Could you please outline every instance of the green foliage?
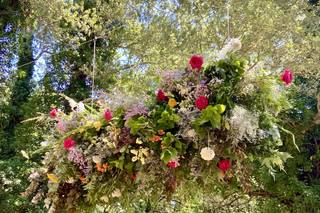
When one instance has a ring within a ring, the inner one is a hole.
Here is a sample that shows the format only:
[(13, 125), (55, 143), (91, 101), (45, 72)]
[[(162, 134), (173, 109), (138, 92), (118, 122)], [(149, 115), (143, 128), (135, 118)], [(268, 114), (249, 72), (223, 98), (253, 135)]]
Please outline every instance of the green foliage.
[(234, 104), (235, 92), (237, 84), (241, 79), (244, 73), (244, 69), (246, 62), (231, 58), (227, 60), (229, 61), (223, 60), (218, 61), (214, 66), (208, 66), (204, 71), (205, 76), (210, 79), (220, 79), (224, 83), (224, 87), (215, 86), (217, 87), (213, 88), (216, 92), (209, 97), (213, 102), (226, 105), (229, 108), (233, 108)]
[(180, 117), (171, 110), (164, 110), (161, 114), (160, 118), (157, 122), (159, 129), (168, 130), (173, 129), (175, 126), (178, 121), (179, 123)]
[(148, 125), (149, 124), (147, 120), (144, 116), (140, 116), (139, 118), (135, 119), (132, 118), (128, 120), (126, 124), (126, 125), (131, 128), (130, 129), (131, 134), (136, 135), (138, 134), (139, 130), (146, 128)]
[(222, 115), (225, 111), (226, 107), (227, 106), (220, 104), (214, 106), (210, 105), (203, 110), (202, 109), (200, 117), (196, 120), (194, 124), (195, 124), (196, 128), (200, 128), (200, 126), (208, 122), (210, 122), (211, 126), (214, 128), (220, 128), (221, 124), (221, 120), (222, 118), (221, 113)]

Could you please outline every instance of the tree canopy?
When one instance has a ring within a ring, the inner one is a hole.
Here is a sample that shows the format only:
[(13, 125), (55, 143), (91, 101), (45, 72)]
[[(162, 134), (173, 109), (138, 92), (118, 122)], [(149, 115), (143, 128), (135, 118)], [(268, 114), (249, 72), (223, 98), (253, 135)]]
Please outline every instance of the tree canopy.
[[(204, 182), (186, 182), (170, 197), (162, 197), (156, 202), (139, 197), (131, 203), (136, 211), (191, 211), (195, 209), (202, 211), (256, 211), (267, 212), (278, 208), (285, 212), (295, 211), (302, 212), (308, 207), (315, 213), (320, 205), (319, 128), (318, 116), (319, 105), (319, 87), (320, 73), (318, 64), (320, 60), (320, 29), (319, 2), (299, 0), (290, 1), (232, 0), (228, 1), (172, 0), (157, 1), (135, 0), (76, 0), (72, 1), (50, 0), (0, 0), (0, 169), (0, 207), (8, 211), (20, 211), (31, 212), (44, 210), (45, 202), (36, 202), (40, 196), (35, 192), (27, 198), (23, 193), (29, 186), (28, 176), (42, 165), (46, 135), (52, 135), (56, 125), (52, 122), (44, 124), (43, 118), (54, 108), (63, 110), (66, 115), (73, 112), (72, 107), (62, 94), (89, 107), (109, 99), (119, 102), (145, 100), (149, 100), (163, 82), (163, 77), (176, 76), (189, 65), (188, 60), (193, 55), (202, 55), (207, 73), (223, 54), (223, 49), (232, 38), (239, 38), (242, 47), (232, 57), (245, 61), (245, 73), (256, 73), (252, 76), (245, 74), (245, 80), (235, 88), (230, 83), (229, 88), (239, 91), (251, 82), (256, 88), (260, 88), (256, 95), (242, 100), (242, 106), (251, 106), (250, 110), (269, 112), (275, 110), (276, 123), (284, 129), (279, 131), (283, 140), (277, 152), (288, 153), (294, 158), (288, 156), (274, 156), (273, 161), (278, 157), (278, 165), (287, 160), (280, 169), (274, 169), (272, 177), (269, 171), (258, 166), (254, 167), (250, 177), (263, 183), (257, 191), (226, 190), (222, 195), (216, 196), (214, 191), (221, 190), (219, 185), (211, 184), (209, 174)], [(279, 89), (275, 84), (285, 69), (291, 69), (294, 79), (290, 87), (285, 87), (286, 93), (282, 99), (276, 99)], [(236, 100), (206, 94), (211, 105), (224, 104), (229, 108)], [(212, 94), (229, 94), (226, 89), (217, 87), (212, 90)], [(296, 146), (292, 142), (292, 134), (285, 131), (289, 130), (294, 134)], [(134, 129), (139, 121), (134, 121), (129, 128)], [(120, 208), (109, 205), (109, 212)], [(177, 95), (171, 95), (179, 102)], [(194, 195), (189, 194), (189, 190), (194, 191)], [(166, 85), (165, 89), (169, 89), (171, 85)]]

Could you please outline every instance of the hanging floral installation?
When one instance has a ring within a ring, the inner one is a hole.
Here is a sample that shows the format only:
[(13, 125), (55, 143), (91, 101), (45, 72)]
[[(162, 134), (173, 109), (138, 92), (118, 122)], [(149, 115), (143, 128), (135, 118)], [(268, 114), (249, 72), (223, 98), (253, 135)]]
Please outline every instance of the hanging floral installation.
[(61, 209), (72, 209), (85, 205), (89, 206), (104, 203), (121, 202), (135, 196), (146, 197), (162, 194), (169, 198), (187, 180), (205, 180), (208, 175), (215, 185), (226, 186), (230, 185), (248, 193), (256, 184), (251, 177), (253, 169), (267, 169), (273, 177), (277, 170), (284, 170), (284, 163), (291, 155), (278, 150), (282, 145), (281, 136), (292, 134), (280, 126), (282, 122), (277, 119), (277, 115), (290, 107), (286, 94), (287, 87), (293, 80), (292, 72), (287, 68), (279, 78), (263, 70), (248, 69), (246, 60), (235, 58), (233, 53), (242, 47), (239, 39), (232, 39), (217, 55), (217, 61), (204, 67), (204, 58), (197, 54), (190, 58), (188, 67), (182, 71), (164, 73), (157, 90), (152, 92), (147, 100), (138, 100), (121, 104), (110, 93), (105, 99), (96, 101), (92, 106), (77, 102), (67, 97), (72, 110), (67, 113), (60, 109), (53, 108), (49, 113), (46, 120), (54, 126), (44, 145), (45, 155), (43, 161), (43, 167), (33, 172), (29, 177), (31, 184), (24, 194), (26, 196), (37, 193), (33, 200), (35, 204), (43, 197), (45, 205), (52, 213)]

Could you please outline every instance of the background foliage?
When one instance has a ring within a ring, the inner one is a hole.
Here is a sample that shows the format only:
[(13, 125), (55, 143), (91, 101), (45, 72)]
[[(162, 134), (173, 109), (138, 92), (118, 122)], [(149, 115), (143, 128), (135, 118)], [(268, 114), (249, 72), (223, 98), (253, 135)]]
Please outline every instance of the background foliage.
[[(229, 2), (230, 17), (227, 16), (227, 1), (195, 1), (181, 0), (153, 1), (131, 0), (120, 1), (84, 0), (66, 1), (52, 0), (0, 0), (0, 153), (0, 207), (9, 211), (33, 212), (40, 209), (42, 205), (32, 206), (30, 201), (20, 196), (27, 185), (27, 176), (36, 165), (40, 163), (41, 157), (33, 152), (41, 145), (43, 133), (47, 131), (46, 127), (32, 123), (21, 123), (21, 121), (38, 115), (37, 113), (48, 113), (53, 104), (66, 109), (70, 106), (56, 94), (62, 92), (77, 100), (87, 99), (91, 94), (92, 77), (93, 41), (96, 37), (96, 55), (95, 92), (119, 90), (135, 96), (145, 96), (148, 90), (154, 87), (162, 70), (184, 68), (185, 59), (194, 53), (202, 53), (208, 63), (217, 54), (216, 50), (222, 48), (228, 37), (228, 18), (230, 22), (230, 37), (241, 37), (243, 47), (239, 55), (249, 55), (253, 71), (263, 67), (278, 74), (284, 67), (290, 67), (294, 72), (296, 78), (290, 94), (294, 108), (289, 114), (280, 114), (279, 116), (288, 129), (295, 129), (296, 142), (301, 152), (296, 151), (293, 145), (285, 141), (283, 151), (288, 151), (294, 156), (285, 166), (286, 172), (277, 172), (275, 180), (258, 167), (256, 177), (270, 180), (264, 191), (258, 191), (248, 197), (230, 191), (224, 195), (230, 199), (219, 200), (212, 194), (199, 191), (193, 196), (179, 192), (169, 205), (164, 202), (154, 203), (137, 199), (133, 207), (138, 210), (156, 209), (205, 211), (215, 207), (217, 211), (224, 211), (231, 207), (251, 211), (257, 207), (263, 212), (275, 210), (303, 212), (307, 208), (315, 213), (320, 205), (319, 191), (320, 161), (319, 146), (320, 130), (314, 119), (317, 115), (317, 101), (316, 96), (319, 92), (319, 70), (318, 66), (320, 46), (319, 27), (319, 8), (315, 0), (307, 2), (302, 0), (288, 1), (234, 0)], [(197, 187), (196, 183), (186, 183), (186, 187)], [(214, 202), (221, 204), (213, 206), (207, 205)]]

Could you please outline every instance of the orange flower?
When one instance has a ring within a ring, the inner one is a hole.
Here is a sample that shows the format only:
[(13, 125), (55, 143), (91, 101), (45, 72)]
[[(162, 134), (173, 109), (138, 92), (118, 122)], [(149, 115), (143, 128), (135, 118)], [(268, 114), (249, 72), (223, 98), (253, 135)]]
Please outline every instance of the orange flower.
[(170, 98), (168, 102), (168, 105), (172, 108), (174, 108), (177, 104), (176, 100), (174, 98)]
[(85, 184), (86, 183), (88, 183), (87, 179), (85, 179), (87, 178), (83, 176), (79, 176), (81, 177), (79, 178), (81, 182)]
[(161, 141), (161, 137), (159, 136), (154, 136), (150, 138), (149, 137), (149, 141), (153, 142), (157, 142)]
[(108, 163), (100, 164), (101, 163), (96, 163), (96, 168), (99, 172), (103, 173), (104, 172), (108, 169), (109, 166)]
[(161, 137), (162, 136), (165, 134), (165, 131), (161, 129), (159, 131), (158, 129), (158, 133)]

